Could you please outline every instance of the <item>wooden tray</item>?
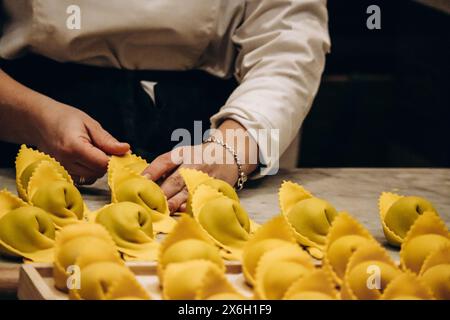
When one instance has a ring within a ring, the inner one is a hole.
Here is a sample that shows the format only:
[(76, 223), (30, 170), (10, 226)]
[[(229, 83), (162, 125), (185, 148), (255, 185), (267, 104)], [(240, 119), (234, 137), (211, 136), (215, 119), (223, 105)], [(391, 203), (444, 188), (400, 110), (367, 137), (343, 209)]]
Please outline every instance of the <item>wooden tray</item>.
[[(18, 298), (22, 300), (67, 300), (69, 295), (55, 288), (53, 278), (53, 266), (50, 264), (32, 263), (22, 265), (20, 270), (18, 292)], [(152, 299), (161, 300), (161, 289), (159, 285), (159, 280), (156, 273), (156, 263), (148, 262), (127, 262), (126, 264), (135, 275), (137, 279), (141, 284), (149, 293)], [(241, 265), (237, 263), (226, 263), (226, 269), (227, 277), (236, 288), (240, 292), (245, 296), (252, 297), (252, 290), (245, 282), (242, 272)]]

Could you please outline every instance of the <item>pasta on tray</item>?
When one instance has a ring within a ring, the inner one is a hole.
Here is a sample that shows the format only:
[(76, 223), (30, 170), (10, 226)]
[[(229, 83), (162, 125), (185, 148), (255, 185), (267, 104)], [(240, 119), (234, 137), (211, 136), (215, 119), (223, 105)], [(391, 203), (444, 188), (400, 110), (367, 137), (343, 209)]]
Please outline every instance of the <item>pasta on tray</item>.
[(81, 222), (88, 213), (88, 209), (84, 202), (80, 193), (74, 184), (72, 179), (67, 171), (56, 160), (45, 154), (22, 145), (16, 159), (16, 184), (19, 195), (25, 201), (48, 212), (55, 225), (58, 229), (66, 225)]

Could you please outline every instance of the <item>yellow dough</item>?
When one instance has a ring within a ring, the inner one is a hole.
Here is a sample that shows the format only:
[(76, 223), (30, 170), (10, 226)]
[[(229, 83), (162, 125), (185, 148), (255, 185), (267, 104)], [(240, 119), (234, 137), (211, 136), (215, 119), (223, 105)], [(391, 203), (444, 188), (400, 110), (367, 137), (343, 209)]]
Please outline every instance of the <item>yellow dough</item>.
[(104, 227), (98, 224), (84, 223), (73, 225), (63, 228), (56, 237), (55, 248), (55, 255), (53, 273), (56, 288), (67, 292), (67, 278), (70, 274), (68, 272), (68, 267), (76, 265), (80, 268), (92, 263), (103, 261), (107, 261), (121, 263), (121, 260), (114, 242)]
[(252, 286), (254, 285), (254, 278), (257, 265), (262, 255), (271, 250), (276, 249), (287, 244), (296, 244), (296, 240), (292, 231), (292, 230), (282, 215), (278, 215), (264, 224), (252, 235), (250, 239), (245, 245), (243, 249), (242, 260), (242, 267), (244, 276), (248, 284)]
[(341, 212), (333, 222), (328, 234), (326, 244), (324, 251), (323, 268), (333, 276), (333, 278), (338, 285), (341, 285), (343, 280), (346, 268), (351, 257), (356, 250), (356, 249), (369, 243), (377, 243), (370, 233), (355, 219), (348, 214), (349, 213)]
[(0, 217), (4, 214), (10, 211), (18, 208), (23, 207), (29, 206), (29, 204), (24, 201), (20, 198), (5, 189), (1, 190), (0, 191)]
[(400, 261), (402, 266), (405, 270), (409, 270), (417, 274), (419, 274), (423, 264), (428, 255), (439, 248), (450, 244), (450, 234), (445, 224), (435, 212), (425, 212), (417, 218), (404, 239), (400, 253)]
[(29, 182), (27, 193), (31, 204), (41, 208), (49, 213), (56, 227), (60, 228), (66, 225), (79, 222), (84, 218), (85, 205), (78, 189), (71, 183), (66, 180), (59, 174), (51, 163), (43, 161), (35, 170)]
[(338, 299), (338, 295), (336, 289), (334, 288), (333, 281), (328, 273), (322, 270), (315, 270), (310, 273), (298, 279), (294, 282), (292, 284), (286, 292), (283, 299), (288, 300), (333, 300)]
[[(191, 260), (178, 263), (172, 263), (168, 265), (164, 273), (163, 288), (163, 298), (170, 300), (193, 300), (197, 298), (197, 295), (208, 296), (215, 293), (211, 290), (226, 288), (226, 293), (229, 293), (229, 286), (222, 283), (225, 279), (224, 271), (216, 264), (207, 260)], [(219, 284), (214, 289), (213, 283)], [(208, 288), (204, 287), (208, 284)]]
[(221, 270), (218, 268), (209, 268), (206, 272), (203, 278), (202, 284), (196, 294), (195, 300), (245, 300), (248, 299), (238, 292), (228, 280), (223, 270)]
[(112, 183), (112, 178), (111, 174), (113, 173), (115, 168), (120, 168), (125, 167), (129, 169), (138, 174), (142, 173), (149, 164), (144, 159), (134, 154), (128, 153), (122, 156), (111, 156), (108, 165), (108, 183), (111, 187)]
[(64, 168), (54, 159), (44, 154), (26, 147), (22, 145), (16, 160), (16, 181), (19, 194), (25, 200), (34, 206), (38, 207), (48, 212), (56, 227), (60, 228), (66, 225), (80, 222), (83, 218), (87, 208), (84, 203), (80, 193), (74, 185), (70, 176)]
[(256, 230), (257, 225), (249, 219), (248, 214), (238, 202), (227, 197), (218, 191), (211, 187), (206, 185), (199, 185), (195, 192), (192, 201), (193, 214), (195, 219), (216, 243), (219, 246), (223, 249), (223, 257), (229, 260), (241, 260), (243, 246), (249, 238), (250, 234)]
[(247, 300), (247, 298), (242, 295), (243, 294), (230, 292), (226, 292), (224, 293), (220, 293), (208, 296), (207, 298), (200, 297), (199, 300)]
[(324, 200), (317, 198), (309, 198), (301, 201), (294, 205), (287, 215), (288, 220), (297, 232), (315, 243), (322, 245), (324, 245), (327, 233), (332, 222), (337, 214), (336, 210)]
[(107, 262), (101, 262), (93, 263), (81, 268), (80, 281), (79, 289), (71, 289), (68, 296), (72, 299), (81, 300), (109, 300), (132, 297), (143, 299), (151, 299), (145, 290), (138, 282), (132, 272), (125, 266), (121, 264), (105, 261)]
[(185, 168), (180, 168), (179, 172), (183, 179), (185, 183), (186, 187), (188, 191), (188, 198), (187, 202), (186, 211), (189, 214), (193, 215), (192, 206), (192, 198), (198, 186), (203, 185), (207, 185), (220, 192), (227, 197), (238, 202), (240, 201), (237, 194), (233, 187), (224, 181), (219, 179), (212, 178), (207, 174), (201, 171), (193, 169)]
[(282, 299), (293, 282), (299, 278), (305, 276), (315, 270), (314, 265), (309, 255), (297, 245), (292, 244), (288, 244), (276, 250), (267, 251), (260, 259), (255, 274), (255, 284), (254, 289), (255, 299), (268, 299), (272, 300), (277, 299)]
[(134, 158), (135, 162), (128, 163), (120, 157), (113, 156), (110, 161), (108, 175), (111, 192), (111, 198), (113, 203), (124, 202), (133, 202), (145, 208), (151, 215), (155, 232), (170, 233), (175, 224), (175, 220), (168, 215), (170, 214), (166, 197), (159, 186), (154, 182), (146, 178), (136, 171), (146, 167), (146, 163), (144, 164), (142, 159), (133, 157), (129, 154), (126, 158), (130, 160)]
[(337, 215), (336, 209), (327, 202), (321, 199), (315, 197), (301, 186), (289, 181), (285, 181), (281, 186), (279, 192), (279, 198), (281, 211), (293, 229), (298, 243), (307, 247), (308, 252), (316, 258), (323, 259), (323, 250), (328, 232), (332, 222)]
[(446, 245), (436, 250), (429, 255), (424, 262), (420, 273), (421, 279), (432, 291), (433, 296), (437, 299), (444, 300), (450, 300), (450, 245)]
[(53, 252), (55, 233), (54, 225), (48, 214), (44, 211), (36, 207), (28, 206), (23, 206), (12, 210), (0, 213), (0, 254), (13, 257), (20, 257), (37, 262), (51, 262), (53, 259)]
[(171, 233), (165, 238), (160, 247), (157, 267), (159, 279), (162, 283), (163, 273), (167, 265), (171, 263), (176, 263), (185, 261), (202, 259), (211, 261), (219, 266), (222, 271), (226, 269), (218, 249), (208, 235), (193, 218), (187, 215), (182, 215)]
[(83, 222), (85, 223), (79, 224), (69, 225), (60, 230), (57, 236), (57, 242), (60, 246), (73, 239), (84, 236), (93, 236), (106, 240), (104, 241), (109, 241), (114, 244), (110, 235), (106, 229), (102, 226), (94, 223)]
[(381, 297), (382, 300), (428, 300), (433, 299), (432, 293), (428, 287), (422, 283), (422, 281), (415, 275), (409, 272), (407, 272), (400, 275), (394, 279), (388, 284)]
[(28, 188), (28, 184), (36, 168), (44, 161), (50, 163), (61, 176), (70, 183), (73, 184), (73, 181), (68, 173), (60, 163), (50, 156), (36, 150), (29, 148), (25, 145), (21, 145), (20, 149), (16, 158), (16, 186), (20, 197), (25, 201), (29, 201), (27, 193)]
[(345, 274), (341, 294), (343, 299), (348, 300), (373, 300), (380, 299), (383, 291), (387, 287), (389, 283), (403, 273), (400, 270), (391, 259), (385, 249), (376, 243), (370, 243), (363, 246), (360, 246), (350, 258)]
[(328, 234), (325, 249), (325, 255), (323, 261), (323, 268), (332, 275), (335, 281), (339, 285), (341, 285), (344, 278), (345, 271), (352, 255), (359, 247), (367, 245), (369, 243), (377, 243), (370, 233), (355, 219), (347, 213), (343, 212), (337, 216), (332, 225)]
[[(137, 178), (141, 176), (141, 172), (148, 166), (147, 162), (143, 159), (133, 154), (127, 154), (123, 156), (111, 156), (108, 165), (108, 184), (111, 190), (111, 202), (117, 202), (116, 194), (116, 190), (117, 186), (123, 182), (132, 178)], [(159, 193), (153, 197), (159, 197), (160, 192), (152, 186), (152, 191)], [(157, 207), (165, 206), (162, 204), (158, 203)], [(152, 202), (151, 207), (156, 208)], [(163, 209), (167, 212), (167, 207)], [(148, 180), (147, 178), (144, 179)]]
[(169, 210), (165, 196), (158, 185), (152, 181), (145, 178), (145, 177), (136, 175), (136, 176), (126, 180), (117, 185), (114, 194), (116, 198), (116, 202), (122, 202), (126, 201), (133, 202), (140, 205), (150, 211), (156, 211), (157, 214), (167, 215)]
[(92, 218), (98, 223), (102, 225), (108, 230), (117, 246), (119, 251), (122, 253), (125, 260), (134, 260), (151, 261), (156, 260), (159, 246), (154, 237), (151, 214), (144, 208), (132, 202), (120, 202), (104, 206), (93, 214)]
[(379, 199), (379, 208), (380, 218), (385, 236), (388, 241), (391, 245), (399, 247), (410, 228), (419, 215), (426, 211), (436, 212), (432, 204), (424, 198), (412, 196), (403, 196), (393, 193), (383, 192)]

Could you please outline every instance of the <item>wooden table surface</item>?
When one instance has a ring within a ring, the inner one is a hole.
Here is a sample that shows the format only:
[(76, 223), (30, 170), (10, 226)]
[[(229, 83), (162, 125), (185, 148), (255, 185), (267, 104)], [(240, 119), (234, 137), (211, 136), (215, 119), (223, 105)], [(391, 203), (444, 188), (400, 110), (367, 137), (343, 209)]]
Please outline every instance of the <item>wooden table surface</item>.
[[(298, 169), (286, 171), (280, 171), (278, 175), (247, 183), (246, 187), (240, 194), (241, 201), (253, 219), (260, 223), (267, 221), (271, 217), (279, 213), (278, 196), (278, 189), (283, 180), (290, 180), (301, 184), (316, 196), (326, 199), (340, 211), (347, 211), (365, 225), (378, 241), (386, 243), (379, 220), (377, 202), (381, 191), (389, 191), (401, 194), (422, 196), (430, 200), (435, 206), (440, 215), (449, 226), (450, 220), (450, 169), (395, 169), (343, 168), (323, 169), (315, 168), (313, 169)], [(19, 264), (0, 257), (0, 297), (14, 295), (17, 287)], [(105, 178), (103, 178), (90, 187), (82, 188), (81, 191), (88, 206), (92, 211), (109, 202), (109, 193)], [(14, 192), (15, 186), (14, 171), (10, 169), (0, 169), (0, 188), (6, 188)], [(394, 249), (388, 248), (394, 259), (398, 259), (398, 252)]]

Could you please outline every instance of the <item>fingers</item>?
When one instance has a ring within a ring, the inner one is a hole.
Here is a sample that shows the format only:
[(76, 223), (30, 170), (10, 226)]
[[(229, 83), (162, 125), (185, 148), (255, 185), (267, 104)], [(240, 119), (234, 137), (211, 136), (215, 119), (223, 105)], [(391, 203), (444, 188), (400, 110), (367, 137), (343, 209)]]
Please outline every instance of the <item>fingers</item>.
[[(141, 174), (145, 176), (154, 181), (158, 180), (165, 175), (169, 174), (171, 172), (176, 168), (177, 168), (179, 164), (172, 161), (171, 151), (159, 156), (149, 164), (149, 165)], [(181, 191), (182, 185), (179, 190), (176, 190), (176, 192)]]
[(170, 212), (173, 213), (177, 211), (177, 210), (180, 211), (182, 205), (185, 205), (185, 203), (188, 197), (188, 191), (185, 186), (181, 191), (176, 194), (171, 198), (168, 200), (168, 204)]
[(179, 173), (178, 170), (171, 175), (167, 178), (164, 181), (161, 185), (161, 189), (169, 200), (171, 198), (180, 192), (182, 191), (185, 186), (184, 181), (182, 177)]
[[(154, 181), (160, 180), (161, 178), (165, 178), (164, 182), (161, 184), (161, 188), (168, 200), (169, 209), (171, 213), (176, 212), (183, 204), (187, 199), (188, 192), (185, 186), (184, 181), (180, 174), (176, 171), (172, 173), (179, 165), (182, 161), (173, 160), (178, 158), (173, 157), (174, 153), (172, 152), (179, 152), (179, 150), (175, 150), (161, 155), (151, 162), (147, 168), (141, 174)], [(167, 178), (164, 177), (170, 174)]]
[[(74, 148), (73, 153), (77, 157), (76, 162), (80, 163), (84, 166), (95, 172), (101, 176), (106, 172), (109, 158), (104, 152), (94, 146), (88, 141), (84, 139), (80, 139), (73, 147)], [(74, 159), (71, 160), (74, 161)]]
[(102, 128), (100, 124), (96, 122), (86, 122), (86, 129), (87, 129), (93, 144), (95, 146), (107, 154), (113, 155), (117, 155), (119, 156), (124, 154), (130, 150), (129, 144), (120, 142), (113, 137), (112, 135)]
[(186, 212), (187, 206), (186, 202), (185, 202), (178, 208), (178, 212)]
[[(97, 179), (101, 177), (102, 176), (80, 164), (77, 163), (67, 164), (66, 168), (69, 172), (73, 179), (76, 184), (86, 184), (86, 185), (93, 184)], [(84, 182), (85, 183), (79, 183), (83, 181), (80, 180), (84, 180)]]

